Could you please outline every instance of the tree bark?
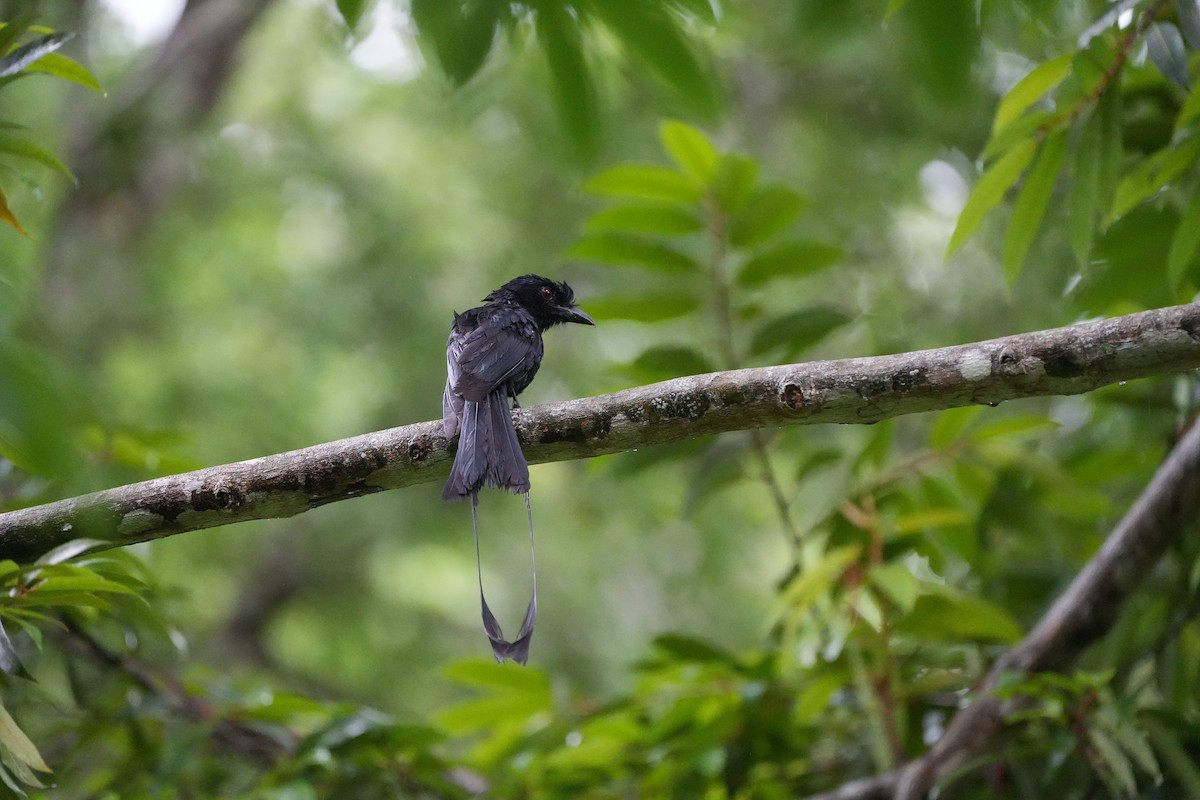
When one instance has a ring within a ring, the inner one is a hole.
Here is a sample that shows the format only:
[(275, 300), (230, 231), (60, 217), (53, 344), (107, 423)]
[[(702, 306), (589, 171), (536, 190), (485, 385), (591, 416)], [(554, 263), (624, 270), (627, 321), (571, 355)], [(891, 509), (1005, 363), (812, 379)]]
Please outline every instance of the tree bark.
[[(902, 415), (1027, 397), (1077, 394), (1128, 380), (1200, 368), (1200, 305), (1188, 304), (975, 343), (902, 354), (738, 370), (691, 376), (615, 393), (513, 412), (525, 456), (533, 463), (590, 457), (730, 431), (797, 424), (870, 423)], [(86, 536), (116, 546), (252, 519), (287, 517), (334, 501), (445, 478), (453, 452), (439, 421), (414, 424), (260, 458), (142, 482), (0, 515), (0, 558), (28, 561), (66, 541)]]

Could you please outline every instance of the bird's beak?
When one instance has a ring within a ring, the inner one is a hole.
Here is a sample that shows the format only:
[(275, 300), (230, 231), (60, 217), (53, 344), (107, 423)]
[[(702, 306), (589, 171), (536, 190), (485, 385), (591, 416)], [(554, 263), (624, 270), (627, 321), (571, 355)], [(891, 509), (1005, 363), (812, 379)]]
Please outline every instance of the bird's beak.
[(595, 322), (588, 314), (577, 308), (565, 308), (565, 321), (590, 325), (595, 325)]

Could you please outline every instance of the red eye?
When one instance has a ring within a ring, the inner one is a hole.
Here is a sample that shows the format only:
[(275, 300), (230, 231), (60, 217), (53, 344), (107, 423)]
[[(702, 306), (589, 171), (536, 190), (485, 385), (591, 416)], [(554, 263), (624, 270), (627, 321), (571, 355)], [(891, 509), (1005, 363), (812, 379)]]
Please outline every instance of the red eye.
[(541, 289), (541, 295), (545, 300), (549, 301), (553, 299), (554, 295), (553, 289), (548, 286), (543, 286)]

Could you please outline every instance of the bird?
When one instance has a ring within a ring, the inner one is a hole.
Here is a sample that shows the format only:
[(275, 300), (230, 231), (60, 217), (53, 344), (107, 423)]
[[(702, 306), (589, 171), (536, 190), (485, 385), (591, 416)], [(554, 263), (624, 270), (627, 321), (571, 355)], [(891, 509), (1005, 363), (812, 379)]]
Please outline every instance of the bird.
[[(510, 408), (520, 408), (517, 396), (529, 386), (539, 370), (544, 352), (542, 333), (549, 328), (562, 323), (596, 324), (592, 318), (577, 307), (570, 285), (530, 273), (515, 278), (487, 295), (482, 305), (454, 315), (446, 348), (447, 378), (443, 395), (443, 425), (447, 440), (459, 439), (451, 472), (441, 494), (444, 501), (454, 502), (470, 498), (483, 624), (498, 664), (508, 659), (525, 665), (537, 616), (537, 587), (529, 472), (514, 426)], [(486, 601), (482, 580), (477, 511), (479, 491), (486, 486), (524, 495), (529, 531), (533, 577), (531, 598), (517, 638), (508, 641)]]

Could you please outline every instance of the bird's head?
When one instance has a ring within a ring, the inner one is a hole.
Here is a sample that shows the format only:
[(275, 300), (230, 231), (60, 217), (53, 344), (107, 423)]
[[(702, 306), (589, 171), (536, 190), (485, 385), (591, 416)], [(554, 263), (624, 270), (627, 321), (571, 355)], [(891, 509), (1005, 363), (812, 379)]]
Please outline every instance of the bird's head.
[(490, 294), (485, 300), (512, 298), (530, 313), (544, 330), (558, 323), (577, 323), (595, 325), (594, 320), (587, 314), (576, 307), (573, 290), (567, 283), (554, 281), (537, 275), (529, 274), (515, 278)]

